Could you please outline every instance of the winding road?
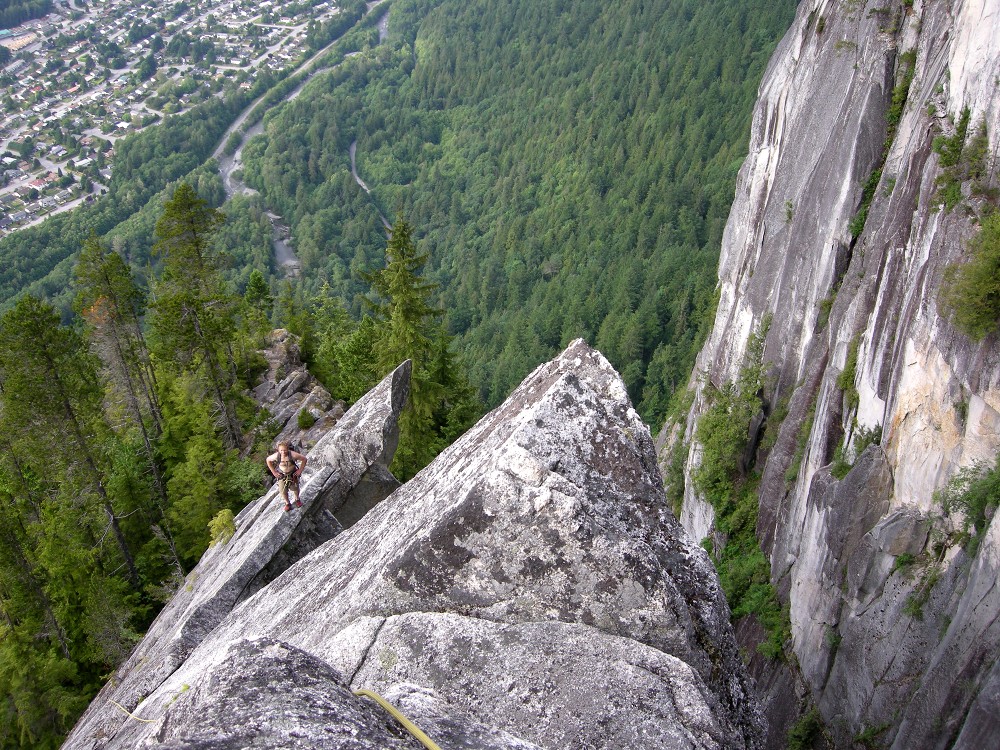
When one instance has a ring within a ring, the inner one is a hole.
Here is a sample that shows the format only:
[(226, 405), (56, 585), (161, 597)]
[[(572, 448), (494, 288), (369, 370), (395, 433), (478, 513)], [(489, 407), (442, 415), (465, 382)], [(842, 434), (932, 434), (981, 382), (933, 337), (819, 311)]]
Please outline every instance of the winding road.
[[(367, 185), (360, 177), (357, 172), (356, 165), (356, 161), (357, 139), (351, 143), (349, 150), (349, 155), (350, 159), (352, 176), (355, 181), (369, 196), (371, 192)], [(376, 210), (388, 235), (392, 225), (376, 206)]]
[[(245, 132), (238, 147), (232, 155), (225, 154), (225, 147), (232, 134), (240, 130), (256, 107), (267, 94), (265, 93), (249, 104), (225, 132), (212, 156), (218, 162), (227, 200), (239, 194), (246, 195), (258, 194), (255, 190), (238, 179), (235, 173), (242, 169), (242, 155), (244, 144), (253, 137), (263, 132), (263, 120), (256, 123)], [(289, 227), (282, 221), (282, 217), (268, 210), (266, 214), (272, 226), (275, 258), (276, 265), (284, 271), (286, 277), (296, 277), (301, 271), (301, 264), (293, 250)], [(337, 65), (315, 69), (307, 75), (301, 83), (273, 106), (279, 106), (296, 98), (307, 84), (320, 74), (334, 70)], [(331, 49), (343, 37), (338, 37), (296, 68), (290, 75), (295, 75), (305, 70)], [(350, 153), (352, 175), (359, 185), (369, 194), (369, 189), (358, 176), (355, 167), (356, 142), (351, 144)], [(388, 11), (378, 23), (379, 43), (386, 38), (388, 27)], [(383, 2), (385, 0), (374, 0), (368, 3), (366, 15)], [(390, 225), (380, 213), (383, 224), (389, 229)], [(349, 57), (359, 53), (350, 53)]]

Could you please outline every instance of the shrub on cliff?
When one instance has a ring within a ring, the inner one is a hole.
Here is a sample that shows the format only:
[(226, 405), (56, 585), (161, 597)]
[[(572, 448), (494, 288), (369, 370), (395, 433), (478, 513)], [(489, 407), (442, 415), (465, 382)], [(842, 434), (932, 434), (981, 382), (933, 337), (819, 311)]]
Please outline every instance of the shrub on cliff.
[(946, 312), (950, 312), (956, 326), (977, 341), (996, 331), (1000, 325), (1000, 213), (993, 212), (982, 223), (981, 231), (969, 243), (971, 257), (967, 262), (950, 266), (947, 270), (942, 289), (942, 300)]
[(942, 504), (946, 514), (957, 513), (961, 515), (963, 531), (966, 538), (966, 551), (971, 555), (976, 554), (982, 534), (988, 526), (1000, 502), (1000, 457), (994, 467), (985, 462), (979, 462), (971, 466), (960, 469), (944, 488), (935, 494), (936, 499)]
[(694, 486), (715, 509), (714, 526), (721, 536), (721, 544), (715, 539), (707, 548), (717, 569), (734, 620), (752, 614), (767, 633), (756, 649), (770, 659), (782, 659), (784, 643), (791, 637), (787, 609), (783, 608), (770, 579), (770, 565), (756, 538), (757, 510), (756, 477), (751, 466), (742, 466), (748, 445), (750, 420), (764, 407), (761, 397), (765, 382), (764, 342), (771, 321), (768, 317), (750, 338), (742, 365), (736, 380), (708, 394), (711, 404), (699, 419), (696, 436), (702, 448), (701, 461), (692, 476)]

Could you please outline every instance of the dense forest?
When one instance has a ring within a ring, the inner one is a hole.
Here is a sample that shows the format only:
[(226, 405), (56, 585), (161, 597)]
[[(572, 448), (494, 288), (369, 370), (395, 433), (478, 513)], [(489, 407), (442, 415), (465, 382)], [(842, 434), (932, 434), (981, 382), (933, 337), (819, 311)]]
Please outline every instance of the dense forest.
[(156, 301), (150, 306), (123, 258), (92, 237), (86, 241), (74, 270), (74, 306), (79, 314), (77, 325), (64, 325), (52, 304), (26, 294), (0, 318), (0, 421), (5, 443), (0, 469), (0, 582), (4, 616), (0, 658), (4, 705), (0, 717), (0, 747), (55, 747), (110, 671), (119, 663), (210, 542), (208, 523), (222, 509), (238, 509), (261, 492), (258, 441), (268, 439), (243, 396), (256, 347), (242, 301), (226, 291), (218, 272), (219, 259), (208, 241), (222, 217), (185, 184), (178, 188), (154, 227), (163, 270), (153, 284)]
[[(721, 236), (746, 144), (751, 107), (762, 68), (794, 12), (794, 4), (627, 0), (622, 3), (393, 0), (389, 37), (380, 44), (371, 16), (346, 35), (333, 60), (346, 62), (310, 83), (303, 96), (274, 107), (300, 78), (261, 76), (252, 90), (222, 96), (117, 143), (109, 192), (95, 203), (0, 240), (0, 422), (5, 443), (0, 466), (0, 685), (0, 747), (54, 747), (211, 541), (210, 522), (261, 493), (262, 462), (274, 429), (244, 395), (261, 367), (256, 351), (269, 327), (282, 324), (301, 335), (310, 366), (335, 396), (352, 403), (404, 357), (415, 361), (413, 389), (393, 470), (405, 480), (536, 366), (577, 335), (600, 347), (620, 370), (644, 416), (655, 425), (687, 378), (714, 304), (715, 272)], [(266, 91), (264, 133), (245, 144), (243, 179), (260, 193), (227, 200), (212, 153), (237, 114)], [(274, 263), (267, 209), (283, 215), (305, 272), (298, 279), (282, 279)], [(352, 143), (371, 196), (351, 175)], [(313, 28), (317, 45), (340, 29)]]
[(28, 20), (43, 17), (52, 11), (52, 0), (0, 0), (0, 29), (10, 29)]
[[(252, 262), (278, 289), (261, 221), (265, 205), (285, 217), (306, 273), (294, 296), (300, 307), (312, 304), (324, 284), (358, 321), (369, 284), (360, 273), (379, 262), (384, 235), (382, 217), (410, 220), (440, 294), (435, 299), (486, 403), (495, 405), (529, 370), (578, 335), (602, 349), (623, 374), (640, 411), (651, 424), (659, 423), (675, 390), (685, 382), (714, 303), (715, 267), (721, 236), (745, 145), (756, 84), (775, 42), (792, 17), (794, 2), (743, 4), (665, 0), (607, 5), (558, 1), (519, 4), (482, 0), (463, 4), (429, 0), (396, 0), (392, 8), (389, 40), (311, 83), (307, 95), (267, 111), (265, 133), (244, 146), (245, 180), (262, 195), (232, 208), (226, 250), (235, 260), (230, 278), (245, 285)], [(52, 300), (64, 314), (68, 307), (67, 285), (75, 253), (90, 232), (108, 236), (138, 269), (149, 263), (149, 229), (171, 180), (188, 179), (215, 205), (223, 200), (221, 184), (203, 164), (226, 126), (254, 94), (291, 90), (292, 80), (258, 80), (253, 92), (224, 97), (121, 141), (108, 197), (93, 205), (0, 240), (0, 306), (24, 291)], [(350, 175), (350, 144), (356, 143), (358, 171), (373, 191), (368, 196)], [(358, 33), (339, 54), (372, 41), (372, 34)]]
[[(415, 224), (452, 331), (488, 404), (496, 404), (531, 369), (573, 338), (582, 335), (606, 353), (623, 374), (644, 416), (654, 424), (663, 414), (674, 390), (685, 382), (712, 305), (718, 250), (749, 128), (749, 112), (765, 62), (794, 11), (794, 2), (743, 4), (678, 0), (608, 4), (548, 0), (536, 3), (404, 1), (394, 6), (390, 42), (360, 61), (310, 85), (310, 92), (274, 113), (264, 133), (245, 148), (246, 178), (292, 225), (297, 250), (313, 288), (326, 281), (356, 315), (366, 286), (356, 272), (377, 257), (381, 231), (379, 216), (402, 212)], [(358, 172), (373, 191), (370, 201), (350, 177), (349, 147), (356, 140)]]

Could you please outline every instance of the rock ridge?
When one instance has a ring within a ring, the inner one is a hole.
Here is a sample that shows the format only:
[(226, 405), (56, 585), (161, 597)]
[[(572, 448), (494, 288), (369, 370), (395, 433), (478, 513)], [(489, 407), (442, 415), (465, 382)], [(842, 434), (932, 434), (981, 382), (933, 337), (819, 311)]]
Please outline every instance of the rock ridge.
[[(533, 372), (511, 396), (411, 480), (365, 514), (358, 522), (306, 556), (233, 609), (166, 679), (133, 708), (152, 723), (127, 723), (108, 739), (107, 748), (155, 747), (168, 726), (176, 743), (207, 734), (184, 702), (207, 685), (229, 685), (218, 700), (241, 706), (241, 687), (230, 676), (247, 643), (288, 650), (320, 662), (310, 673), (327, 682), (335, 672), (352, 689), (366, 688), (405, 699), (415, 721), (440, 729), (441, 748), (757, 748), (762, 732), (760, 715), (729, 624), (729, 613), (707, 554), (689, 538), (665, 505), (652, 439), (629, 402), (623, 382), (604, 357), (578, 339), (557, 358)], [(324, 743), (311, 721), (303, 721), (302, 742), (318, 747), (350, 747)], [(330, 456), (344, 445), (345, 439), (318, 442), (313, 453)], [(230, 717), (235, 732), (255, 719), (240, 711)], [(266, 709), (260, 721), (275, 727), (281, 708)], [(255, 747), (282, 747), (277, 740), (263, 738)]]
[(233, 608), (299, 558), (343, 530), (335, 515), (372, 469), (386, 471), (398, 439), (398, 417), (407, 398), (411, 365), (406, 361), (354, 405), (309, 453), (309, 462), (301, 481), (302, 509), (285, 514), (275, 485), (235, 516), (235, 534), (227, 543), (211, 546), (149, 628), (146, 635), (87, 709), (65, 742), (63, 748), (103, 748), (129, 721), (130, 715), (147, 695), (159, 688)]

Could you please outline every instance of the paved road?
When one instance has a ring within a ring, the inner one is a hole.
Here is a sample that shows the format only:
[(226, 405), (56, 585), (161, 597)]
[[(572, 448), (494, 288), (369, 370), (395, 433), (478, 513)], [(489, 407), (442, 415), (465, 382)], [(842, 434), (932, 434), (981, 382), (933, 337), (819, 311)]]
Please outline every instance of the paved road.
[[(365, 182), (359, 177), (356, 167), (356, 154), (357, 142), (356, 140), (351, 143), (349, 150), (349, 154), (351, 166), (351, 172), (353, 177), (356, 182), (366, 193), (370, 195), (371, 191)], [(391, 224), (382, 213), (378, 211), (381, 220), (386, 230), (391, 230)]]
[[(244, 145), (250, 138), (264, 131), (262, 121), (254, 124), (244, 135), (239, 146), (231, 156), (224, 153), (226, 145), (231, 135), (241, 129), (254, 109), (264, 97), (266, 93), (249, 104), (223, 135), (212, 156), (218, 161), (227, 201), (237, 194), (252, 195), (258, 192), (234, 177), (234, 173), (242, 168), (242, 154)], [(278, 267), (283, 269), (286, 276), (297, 276), (301, 270), (301, 264), (294, 252), (289, 229), (280, 216), (268, 210), (267, 215), (272, 224), (275, 261)], [(307, 84), (318, 75), (333, 70), (337, 65), (312, 70), (300, 84), (274, 106), (294, 100)], [(339, 41), (338, 37), (296, 68), (290, 75), (296, 75), (306, 70), (333, 47)], [(384, 41), (387, 32), (388, 18), (387, 14), (379, 23), (379, 41)], [(351, 149), (352, 175), (368, 193), (367, 187), (358, 178), (354, 165), (354, 143)], [(366, 14), (370, 12), (385, 0), (374, 0), (368, 3)], [(390, 226), (383, 215), (382, 220), (386, 227)]]

